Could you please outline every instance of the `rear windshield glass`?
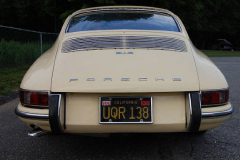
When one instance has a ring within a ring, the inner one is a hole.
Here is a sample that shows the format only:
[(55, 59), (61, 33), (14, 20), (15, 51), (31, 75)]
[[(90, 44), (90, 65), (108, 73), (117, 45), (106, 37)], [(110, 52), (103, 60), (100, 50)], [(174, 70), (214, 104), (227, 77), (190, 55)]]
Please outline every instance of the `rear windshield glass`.
[(89, 31), (98, 30), (120, 30), (124, 29), (131, 30), (157, 30), (170, 31), (179, 32), (179, 29), (174, 19), (170, 16), (166, 14), (140, 13), (97, 13), (99, 14), (79, 15), (74, 17), (71, 21), (67, 30), (67, 32)]

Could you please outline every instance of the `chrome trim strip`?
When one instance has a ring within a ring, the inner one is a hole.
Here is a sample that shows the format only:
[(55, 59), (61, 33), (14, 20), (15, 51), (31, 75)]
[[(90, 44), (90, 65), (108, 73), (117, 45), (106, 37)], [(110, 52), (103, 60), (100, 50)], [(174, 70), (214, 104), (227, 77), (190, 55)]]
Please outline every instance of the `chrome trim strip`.
[(192, 122), (192, 106), (191, 99), (191, 95), (192, 94), (188, 93), (189, 99), (189, 103), (190, 115), (190, 119), (188, 127), (187, 131), (188, 130), (189, 132)]
[(202, 105), (202, 108), (211, 107), (216, 107), (226, 105), (229, 103), (227, 101), (226, 103), (218, 104), (204, 105)]
[[(201, 90), (198, 95), (199, 95), (199, 107), (202, 115), (202, 107), (201, 102), (202, 104), (201, 99)], [(202, 116), (201, 118), (200, 125), (201, 125), (202, 120)], [(199, 127), (200, 129), (200, 126)]]
[[(138, 122), (101, 122), (101, 97), (99, 97), (99, 124), (153, 124), (153, 115), (154, 117), (153, 112), (153, 107), (152, 100), (152, 96), (147, 97), (150, 98), (151, 98), (151, 117), (152, 115), (151, 120), (151, 122), (140, 122), (142, 121)], [(124, 96), (127, 97), (132, 97), (130, 96)], [(141, 98), (145, 98), (143, 97), (138, 97)], [(107, 98), (111, 98), (113, 97), (109, 97)], [(117, 98), (116, 96), (115, 98)]]
[[(74, 17), (79, 15), (82, 14), (83, 14), (84, 17), (84, 14), (89, 14), (91, 12), (99, 12), (103, 11), (104, 12), (109, 11), (113, 12), (114, 11), (128, 11), (126, 10), (133, 11), (143, 11), (152, 12), (160, 14), (165, 14), (172, 17), (173, 18), (175, 22), (178, 27), (180, 33), (183, 33), (182, 27), (181, 26), (177, 19), (171, 14), (169, 13), (163, 12), (165, 11), (160, 11), (151, 9), (143, 8), (120, 8), (108, 7), (110, 8), (106, 8), (102, 9), (104, 8), (90, 10), (78, 13), (72, 16), (68, 22), (68, 24), (65, 30), (65, 33), (68, 33), (68, 28), (69, 30), (70, 23)], [(158, 31), (163, 31), (161, 30), (155, 30)]]
[(17, 107), (16, 107), (15, 111), (16, 115), (20, 116), (20, 117), (29, 119), (44, 120), (48, 120), (49, 119), (49, 115), (47, 114), (38, 114), (30, 113), (19, 111)]
[(208, 112), (202, 113), (202, 118), (216, 118), (229, 115), (233, 113), (234, 112), (233, 105), (229, 110), (217, 112)]

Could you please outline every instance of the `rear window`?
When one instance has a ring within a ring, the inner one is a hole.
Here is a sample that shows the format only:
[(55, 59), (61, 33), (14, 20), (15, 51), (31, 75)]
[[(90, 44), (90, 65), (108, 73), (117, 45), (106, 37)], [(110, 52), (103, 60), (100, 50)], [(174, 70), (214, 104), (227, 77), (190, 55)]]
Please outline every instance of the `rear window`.
[(100, 13), (85, 15), (78, 15), (72, 18), (70, 22), (68, 27), (67, 32), (90, 31), (97, 30), (148, 30), (158, 30), (180, 32), (178, 25), (173, 17), (167, 14), (151, 13), (136, 13), (132, 12), (130, 13)]

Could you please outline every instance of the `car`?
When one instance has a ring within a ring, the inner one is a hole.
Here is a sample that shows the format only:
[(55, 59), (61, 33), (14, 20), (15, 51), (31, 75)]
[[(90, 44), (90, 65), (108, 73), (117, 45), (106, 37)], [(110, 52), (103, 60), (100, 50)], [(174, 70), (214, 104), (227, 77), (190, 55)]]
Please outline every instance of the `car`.
[(133, 6), (108, 6), (83, 9), (75, 12), (67, 18), (54, 45), (34, 62), (25, 75), (20, 86), (20, 102), (15, 110), (20, 119), (32, 129), (28, 136), (36, 136), (46, 131), (54, 134), (67, 133), (124, 133), (169, 132), (182, 132), (201, 133), (219, 126), (223, 122), (227, 120), (233, 112), (233, 108), (229, 100), (229, 89), (228, 84), (223, 74), (210, 59), (193, 45), (181, 20), (173, 13), (167, 10), (153, 7)]

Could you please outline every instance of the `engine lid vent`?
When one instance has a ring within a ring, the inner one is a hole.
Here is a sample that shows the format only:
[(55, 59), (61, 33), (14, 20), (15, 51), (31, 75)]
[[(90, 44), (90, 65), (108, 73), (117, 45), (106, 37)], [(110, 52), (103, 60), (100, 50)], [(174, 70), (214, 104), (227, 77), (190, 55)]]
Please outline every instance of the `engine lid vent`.
[(179, 39), (174, 38), (162, 37), (154, 37), (134, 36), (110, 36), (108, 37), (97, 37), (77, 38), (68, 40), (64, 42), (62, 48), (62, 52), (64, 53), (83, 50), (107, 49), (131, 49), (136, 48), (136, 49), (140, 48), (151, 49), (172, 50), (183, 52), (187, 52), (187, 50), (185, 42)]

